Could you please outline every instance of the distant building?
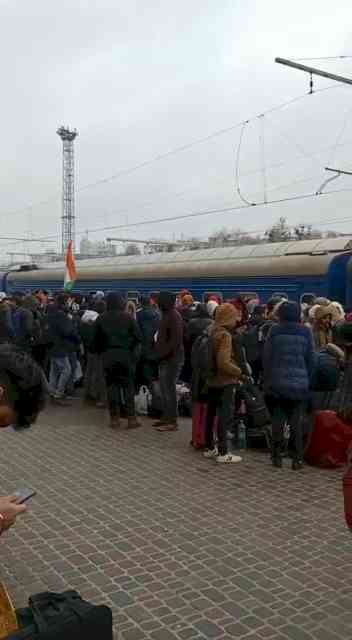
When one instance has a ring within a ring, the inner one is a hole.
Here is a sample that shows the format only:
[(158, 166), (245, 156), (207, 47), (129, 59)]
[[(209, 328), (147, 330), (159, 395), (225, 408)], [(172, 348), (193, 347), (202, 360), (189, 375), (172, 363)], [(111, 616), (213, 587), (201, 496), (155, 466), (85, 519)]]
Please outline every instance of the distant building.
[(116, 247), (111, 243), (103, 241), (93, 241), (89, 240), (87, 236), (86, 236), (81, 239), (80, 244), (80, 258), (89, 257), (103, 257), (116, 256)]

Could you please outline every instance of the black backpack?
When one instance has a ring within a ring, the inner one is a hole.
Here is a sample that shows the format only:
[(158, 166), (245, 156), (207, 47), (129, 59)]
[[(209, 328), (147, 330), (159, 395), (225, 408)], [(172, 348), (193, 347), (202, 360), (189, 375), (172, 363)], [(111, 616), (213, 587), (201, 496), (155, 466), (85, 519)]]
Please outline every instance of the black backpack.
[(191, 360), (192, 370), (198, 373), (202, 380), (206, 380), (215, 369), (215, 358), (214, 353), (213, 340), (209, 332), (205, 331), (196, 339), (193, 345), (191, 355)]
[(77, 592), (72, 590), (61, 593), (45, 592), (29, 597), (29, 606), (24, 609), (18, 609), (16, 613), (21, 629), (8, 637), (8, 640), (97, 640), (113, 640), (112, 613), (110, 608), (103, 605), (97, 606), (83, 600)]

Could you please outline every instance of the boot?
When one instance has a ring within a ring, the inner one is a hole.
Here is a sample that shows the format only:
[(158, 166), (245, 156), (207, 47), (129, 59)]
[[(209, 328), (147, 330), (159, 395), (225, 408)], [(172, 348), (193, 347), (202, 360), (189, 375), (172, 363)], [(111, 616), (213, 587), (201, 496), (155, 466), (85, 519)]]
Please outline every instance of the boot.
[(277, 468), (282, 468), (282, 460), (281, 443), (273, 443), (272, 448), (272, 465)]
[(140, 422), (137, 420), (136, 416), (129, 416), (128, 419), (127, 429), (134, 429), (142, 426)]
[(292, 462), (292, 470), (297, 471), (299, 471), (303, 469), (303, 460), (299, 459), (293, 459)]
[(115, 414), (110, 416), (110, 428), (113, 429), (118, 429), (120, 426), (120, 414), (118, 413)]

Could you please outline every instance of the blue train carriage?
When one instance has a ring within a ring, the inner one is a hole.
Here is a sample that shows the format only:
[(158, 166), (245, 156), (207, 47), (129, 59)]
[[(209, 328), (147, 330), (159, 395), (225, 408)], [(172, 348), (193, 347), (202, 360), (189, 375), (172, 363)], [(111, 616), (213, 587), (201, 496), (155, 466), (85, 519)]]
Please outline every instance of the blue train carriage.
[[(98, 290), (120, 290), (133, 300), (140, 295), (167, 289), (177, 291), (187, 287), (197, 300), (201, 300), (210, 292), (219, 292), (225, 299), (250, 292), (256, 292), (263, 302), (274, 293), (284, 293), (291, 299), (300, 300), (303, 294), (310, 293), (326, 296), (352, 307), (351, 276), (352, 236), (337, 238), (221, 248), (145, 255), (83, 260), (77, 261), (78, 278), (74, 290), (86, 293)], [(39, 288), (45, 288), (52, 292), (63, 289), (64, 266), (62, 262), (49, 264), (9, 273), (4, 276), (4, 289), (11, 293), (17, 290), (27, 291)]]

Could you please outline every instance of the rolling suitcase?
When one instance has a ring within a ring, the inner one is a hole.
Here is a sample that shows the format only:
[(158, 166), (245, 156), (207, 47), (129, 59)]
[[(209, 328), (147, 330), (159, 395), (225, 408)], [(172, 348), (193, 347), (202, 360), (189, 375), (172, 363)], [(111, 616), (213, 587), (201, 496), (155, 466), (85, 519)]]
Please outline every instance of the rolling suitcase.
[[(195, 449), (200, 449), (205, 448), (205, 435), (207, 412), (207, 404), (202, 402), (194, 402), (192, 408), (192, 439), (190, 443)], [(214, 421), (214, 429), (216, 432), (218, 420), (217, 416)]]

